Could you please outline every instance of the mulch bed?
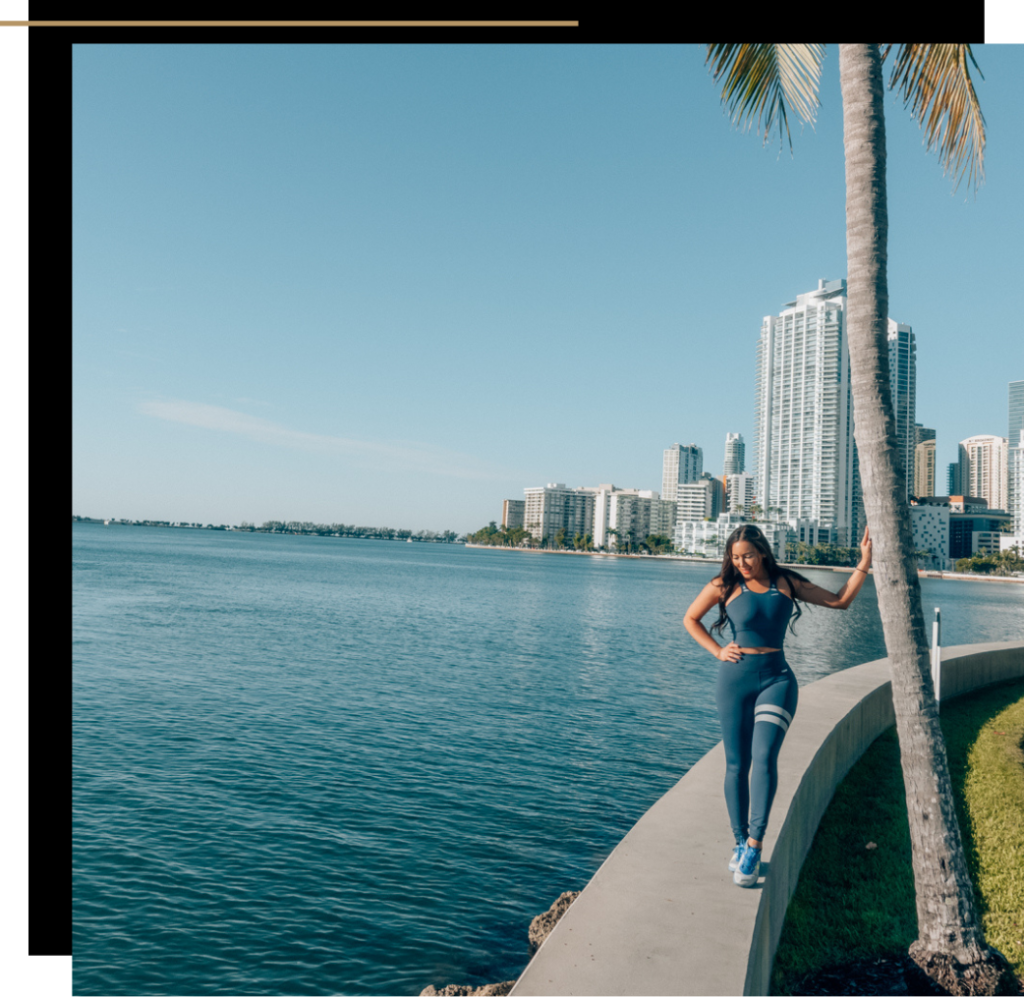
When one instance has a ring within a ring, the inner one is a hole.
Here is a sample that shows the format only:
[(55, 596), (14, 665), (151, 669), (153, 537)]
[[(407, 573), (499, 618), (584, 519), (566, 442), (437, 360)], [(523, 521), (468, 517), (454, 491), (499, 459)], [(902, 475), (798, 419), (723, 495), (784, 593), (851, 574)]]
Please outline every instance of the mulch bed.
[[(924, 974), (907, 954), (866, 960), (828, 968), (805, 976), (792, 986), (793, 992), (808, 997), (853, 997), (859, 995), (874, 997), (881, 995), (948, 995), (948, 991), (940, 987)], [(1020, 993), (1024, 995), (1024, 981), (1021, 981)]]

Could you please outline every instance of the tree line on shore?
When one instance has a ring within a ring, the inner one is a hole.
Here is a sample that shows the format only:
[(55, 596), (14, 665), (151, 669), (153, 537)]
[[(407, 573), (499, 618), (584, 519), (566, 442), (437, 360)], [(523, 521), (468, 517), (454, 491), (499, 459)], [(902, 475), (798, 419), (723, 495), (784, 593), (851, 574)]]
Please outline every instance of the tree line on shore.
[(998, 576), (1010, 576), (1024, 573), (1024, 558), (1016, 547), (998, 552), (985, 554), (979, 553), (967, 558), (958, 559), (955, 563), (955, 571), (960, 572), (969, 572), (987, 574)]
[(342, 523), (322, 524), (294, 521), (267, 521), (260, 526), (244, 521), (235, 529), (240, 531), (281, 533), (397, 540), (408, 540), (452, 543), (460, 538), (454, 531), (446, 530), (439, 533), (431, 530), (421, 530), (417, 531), (385, 527), (347, 525)]
[[(467, 541), (475, 544), (536, 549), (569, 550), (592, 552), (596, 550), (592, 535), (577, 533), (570, 537), (566, 530), (561, 529), (552, 536), (545, 536), (538, 540), (524, 527), (499, 527), (492, 520), (489, 525), (467, 536)], [(638, 542), (630, 540), (627, 535), (619, 535), (615, 529), (606, 531), (611, 535), (613, 551), (619, 553), (639, 553), (643, 551), (653, 554), (671, 553), (674, 548), (668, 536), (650, 535)]]
[[(570, 536), (564, 529), (538, 540), (524, 527), (497, 526), (494, 520), (487, 526), (467, 536), (466, 540), (470, 543), (503, 547), (593, 552), (595, 548), (591, 534), (577, 534)], [(799, 541), (786, 544), (786, 563), (814, 566), (852, 566), (858, 563), (860, 549), (831, 543), (809, 544)], [(956, 560), (955, 571), (1010, 576), (1024, 572), (1024, 559), (1016, 549), (992, 554), (980, 554)], [(677, 553), (685, 555), (696, 553), (688, 550), (678, 550), (668, 536), (650, 535), (639, 541), (632, 540), (626, 535), (610, 528), (610, 551), (616, 553), (646, 553), (657, 555)], [(918, 558), (931, 558), (931, 551), (918, 550)], [(709, 544), (717, 543), (716, 538), (710, 538)]]
[[(572, 550), (587, 552), (595, 550), (592, 534), (577, 533), (571, 537), (563, 528), (550, 537), (545, 536), (538, 540), (524, 527), (498, 527), (494, 520), (489, 525), (467, 536), (468, 542), (485, 545), (539, 549)], [(787, 561), (801, 564), (850, 566), (857, 563), (860, 553), (859, 548), (827, 543), (812, 545), (801, 542), (787, 543)], [(657, 555), (677, 553), (685, 555), (698, 552), (677, 548), (669, 537), (653, 533), (640, 540), (634, 540), (626, 533), (609, 528), (610, 551), (617, 553), (646, 553)], [(711, 537), (708, 545), (717, 545), (717, 538)]]

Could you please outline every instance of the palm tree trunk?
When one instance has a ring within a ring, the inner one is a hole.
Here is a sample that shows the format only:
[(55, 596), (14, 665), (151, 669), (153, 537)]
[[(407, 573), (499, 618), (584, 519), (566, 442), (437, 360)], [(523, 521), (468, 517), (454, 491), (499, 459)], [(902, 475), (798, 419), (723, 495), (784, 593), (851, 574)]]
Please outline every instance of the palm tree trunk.
[(906, 790), (918, 919), (918, 936), (909, 953), (918, 965), (951, 993), (996, 993), (1006, 986), (1009, 969), (1000, 954), (986, 948), (975, 904), (957, 821), (944, 744), (930, 676), (928, 647), (903, 473), (899, 465), (888, 368), (887, 211), (885, 173), (884, 95), (879, 47), (874, 44), (839, 45), (847, 190), (848, 313), (847, 322), (855, 429), (866, 512), (873, 542), (875, 586), (892, 676), (892, 694)]

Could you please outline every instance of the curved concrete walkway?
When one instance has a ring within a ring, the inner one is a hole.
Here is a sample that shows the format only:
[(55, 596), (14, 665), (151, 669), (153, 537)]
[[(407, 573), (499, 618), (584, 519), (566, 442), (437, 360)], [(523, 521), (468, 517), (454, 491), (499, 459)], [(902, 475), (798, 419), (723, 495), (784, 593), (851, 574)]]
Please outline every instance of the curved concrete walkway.
[[(772, 962), (790, 897), (820, 821), (839, 782), (877, 736), (894, 723), (887, 658), (842, 671), (801, 688), (798, 718), (790, 729), (780, 755), (778, 788), (763, 849), (763, 875), (756, 888), (742, 889), (733, 885), (727, 865), (733, 845), (723, 793), (725, 762), (721, 741), (645, 814), (616, 847), (540, 947), (512, 990), (511, 995), (768, 995)], [(975, 688), (1024, 675), (1024, 641), (1020, 642), (949, 647), (942, 651), (942, 700), (947, 700)]]

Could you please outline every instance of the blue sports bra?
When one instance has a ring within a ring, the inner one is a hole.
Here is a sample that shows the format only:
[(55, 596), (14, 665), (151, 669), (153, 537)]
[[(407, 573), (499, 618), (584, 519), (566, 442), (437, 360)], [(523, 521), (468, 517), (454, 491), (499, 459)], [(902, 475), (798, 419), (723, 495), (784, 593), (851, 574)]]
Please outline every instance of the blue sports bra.
[(725, 609), (733, 634), (732, 640), (741, 647), (763, 647), (782, 648), (785, 635), (785, 629), (793, 610), (793, 600), (780, 592), (773, 578), (767, 592), (755, 593), (741, 580), (741, 594), (731, 601)]

